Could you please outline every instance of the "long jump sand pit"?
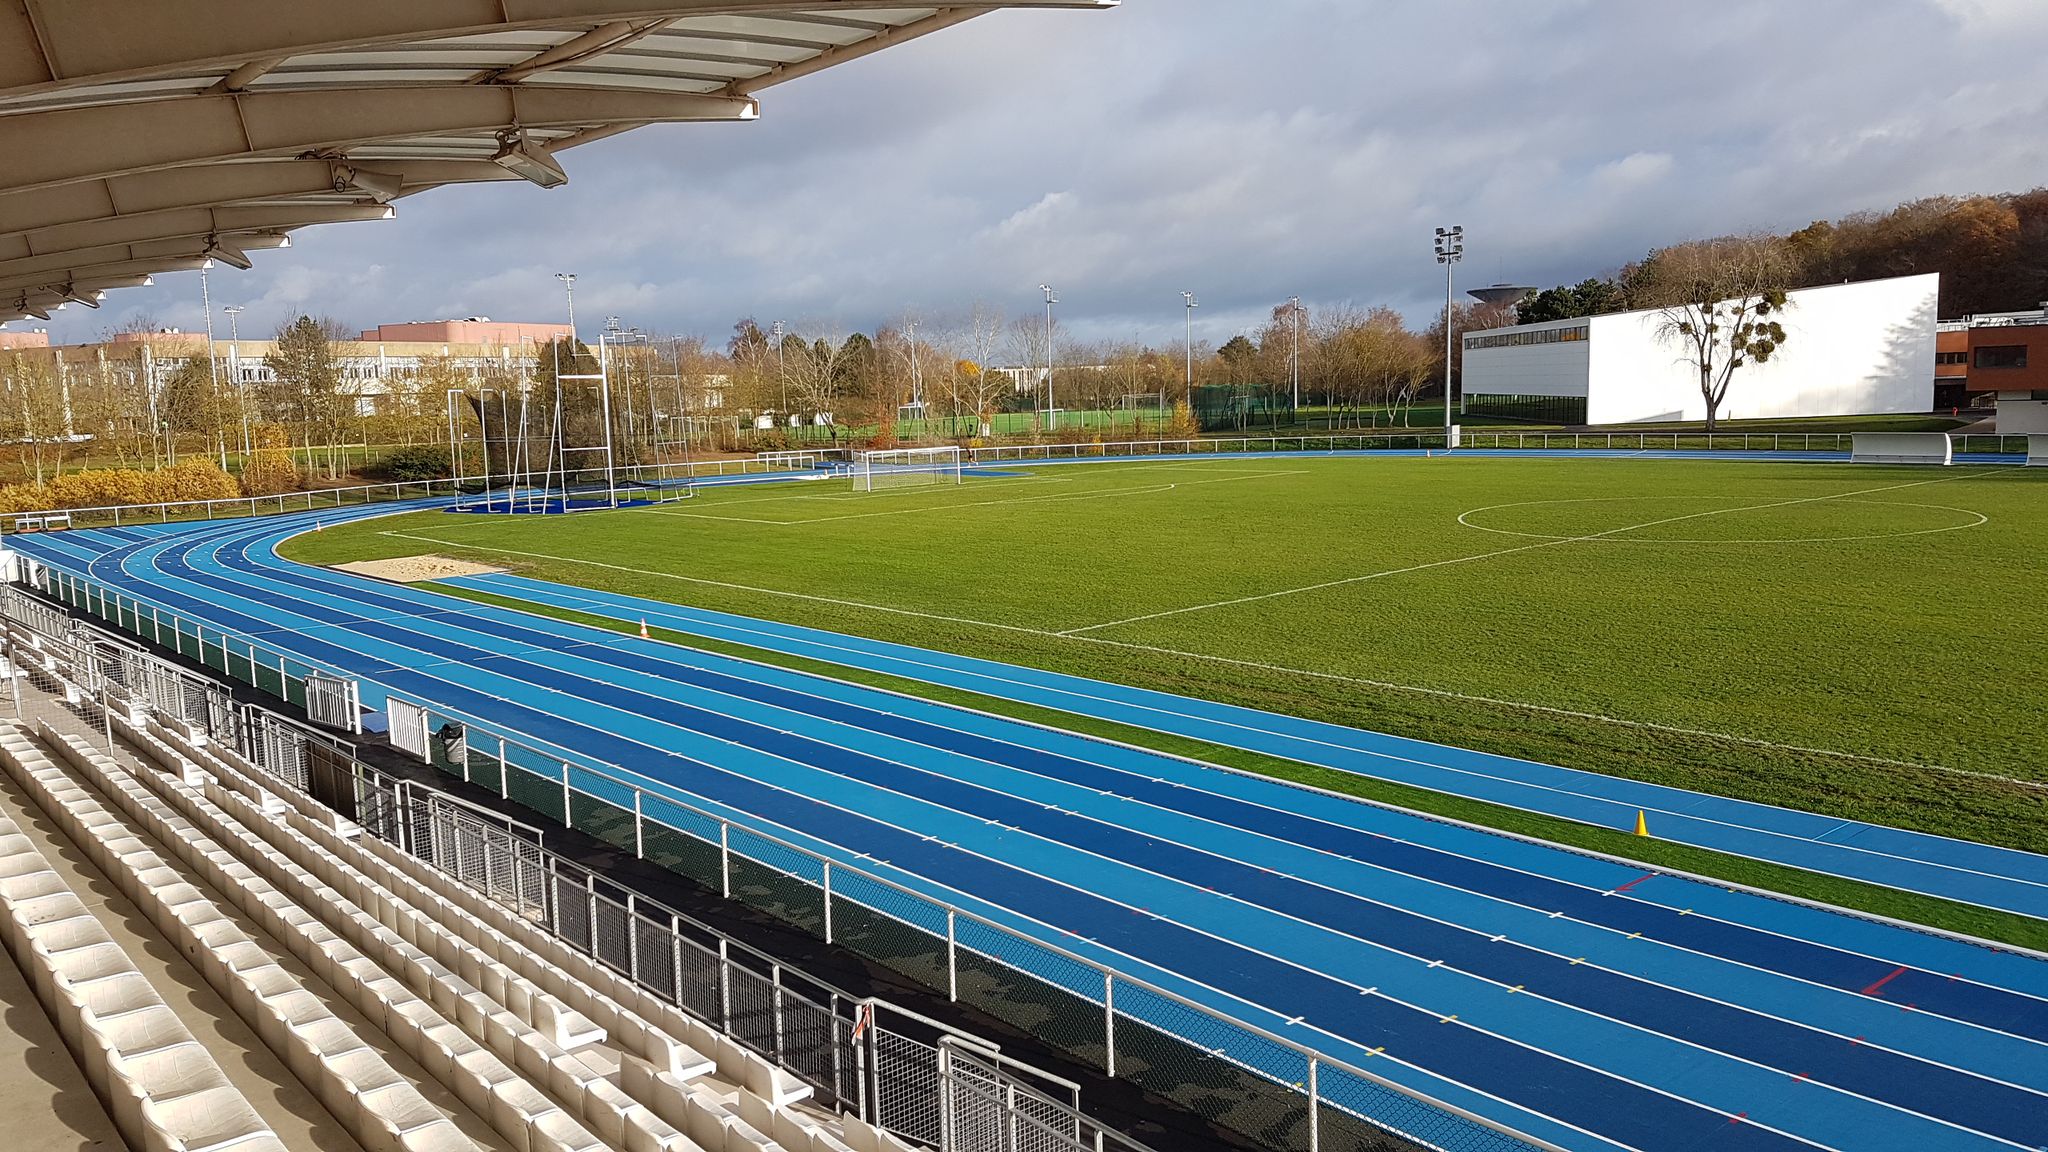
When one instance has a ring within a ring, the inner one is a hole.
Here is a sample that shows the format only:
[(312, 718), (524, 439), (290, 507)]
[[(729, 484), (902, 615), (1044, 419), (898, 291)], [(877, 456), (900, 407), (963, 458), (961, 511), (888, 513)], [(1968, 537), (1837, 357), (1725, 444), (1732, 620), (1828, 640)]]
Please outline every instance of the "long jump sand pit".
[(332, 565), (336, 570), (400, 583), (422, 583), (457, 577), (501, 573), (507, 569), (437, 555), (416, 556), (363, 561)]

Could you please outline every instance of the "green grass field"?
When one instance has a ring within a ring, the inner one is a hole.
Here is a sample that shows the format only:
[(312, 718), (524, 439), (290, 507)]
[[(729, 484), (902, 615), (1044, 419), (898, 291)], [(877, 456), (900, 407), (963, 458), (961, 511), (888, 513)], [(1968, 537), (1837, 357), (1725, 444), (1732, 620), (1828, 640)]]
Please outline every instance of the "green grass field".
[[(842, 482), (706, 491), (691, 502), (623, 512), (521, 520), (428, 513), (341, 527), (291, 542), (287, 554), (314, 563), (434, 552), (482, 559), (544, 578), (1001, 659), (1611, 773), (2048, 852), (2048, 793), (2015, 781), (2048, 782), (2039, 637), (2048, 631), (2039, 564), (2048, 542), (2048, 477), (2014, 468), (1947, 471), (1738, 462), (1385, 458), (1231, 459), (1050, 468), (948, 489), (853, 495)], [(1795, 877), (1758, 877), (1725, 859), (1703, 871), (1868, 907), (1874, 897)], [(1890, 913), (1954, 924), (1955, 911), (1883, 905)], [(1463, 817), (1530, 831), (1519, 814), (1463, 811)], [(1584, 844), (1587, 834), (1547, 823), (1537, 834)], [(1394, 802), (1447, 811), (1442, 799), (1402, 794)], [(1971, 930), (2010, 937), (2032, 931), (1969, 921)], [(1286, 776), (1302, 766), (1232, 760)]]

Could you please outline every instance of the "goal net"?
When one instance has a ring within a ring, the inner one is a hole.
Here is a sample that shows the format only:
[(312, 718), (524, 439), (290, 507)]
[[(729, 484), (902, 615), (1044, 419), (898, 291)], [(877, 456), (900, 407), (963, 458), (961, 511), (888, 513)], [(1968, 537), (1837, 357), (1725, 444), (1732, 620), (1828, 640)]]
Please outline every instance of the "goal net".
[(855, 492), (870, 492), (902, 488), (957, 485), (963, 482), (963, 451), (956, 446), (952, 447), (862, 451), (854, 461), (852, 472)]

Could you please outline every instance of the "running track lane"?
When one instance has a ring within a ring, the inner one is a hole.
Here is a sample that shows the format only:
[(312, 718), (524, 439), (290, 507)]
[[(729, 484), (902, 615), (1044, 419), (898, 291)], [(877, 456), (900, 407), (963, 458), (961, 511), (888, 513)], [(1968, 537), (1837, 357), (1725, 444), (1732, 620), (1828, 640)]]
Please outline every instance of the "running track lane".
[(1647, 811), (1658, 838), (2012, 912), (2048, 919), (2048, 856), (1678, 789), (1020, 666), (502, 574), (452, 579), (449, 585), (630, 622), (642, 619), (666, 629), (960, 689), (1611, 828), (1631, 828), (1637, 811)]
[[(606, 634), (606, 640), (614, 640), (614, 637), (609, 637)], [(598, 635), (604, 635), (604, 633), (598, 633)], [(541, 650), (545, 650), (545, 646), (542, 647)], [(240, 621), (238, 621), (238, 625), (240, 625)]]

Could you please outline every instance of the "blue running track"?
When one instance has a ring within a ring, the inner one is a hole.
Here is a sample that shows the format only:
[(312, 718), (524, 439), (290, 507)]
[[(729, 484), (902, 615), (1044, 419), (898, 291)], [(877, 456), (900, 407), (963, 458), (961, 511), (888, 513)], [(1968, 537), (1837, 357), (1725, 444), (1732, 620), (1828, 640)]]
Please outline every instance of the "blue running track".
[[(79, 531), (10, 539), (14, 548), (101, 586), (360, 678), (371, 707), (393, 692), (638, 777), (647, 787), (803, 844), (1566, 1149), (1721, 1150), (1824, 1148), (1867, 1152), (2048, 1147), (2048, 964), (2040, 959), (1641, 870), (1126, 747), (797, 672), (286, 562), (273, 545), (321, 520), (390, 513), (389, 506), (249, 521)], [(1764, 831), (1755, 812), (1723, 813), (1713, 798), (1659, 789), (1656, 804), (1596, 792), (1597, 778), (1490, 758), (1238, 712), (1203, 715), (1174, 700), (1181, 717), (1151, 722), (1245, 747), (1285, 738), (1385, 776), (1397, 762), (1459, 774), (1459, 790), (1512, 786), (1589, 805), (1639, 806), (1784, 845), (1802, 844), (2015, 886), (2044, 880), (2041, 858), (2007, 853), (1989, 868), (1965, 846), (1868, 828), (1843, 841), (1795, 822)], [(1098, 684), (1040, 673), (653, 604), (645, 614), (667, 626), (858, 663), (1015, 696), (1082, 689), (1103, 708), (1159, 706)], [(557, 586), (488, 577), (473, 586), (627, 617), (640, 605)]]

